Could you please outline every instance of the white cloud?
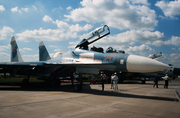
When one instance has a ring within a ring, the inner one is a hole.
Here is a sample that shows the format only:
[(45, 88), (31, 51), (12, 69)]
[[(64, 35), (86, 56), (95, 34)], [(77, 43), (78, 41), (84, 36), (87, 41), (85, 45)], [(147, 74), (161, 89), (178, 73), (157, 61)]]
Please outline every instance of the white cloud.
[(172, 36), (170, 40), (165, 41), (159, 40), (153, 42), (152, 44), (156, 46), (170, 45), (173, 45), (180, 46), (180, 37), (176, 36)]
[(156, 20), (156, 16), (155, 11), (150, 9), (147, 5), (147, 1), (143, 2), (137, 2), (142, 4), (130, 4), (132, 3), (126, 0), (113, 0), (115, 1), (109, 0), (104, 1), (102, 0), (91, 0), (93, 1), (87, 0), (83, 0), (81, 3), (82, 7), (81, 8), (77, 8), (71, 11), (70, 14), (71, 15), (65, 15), (65, 17), (66, 17), (73, 20), (74, 21), (84, 21), (94, 23), (99, 22), (99, 23), (103, 22), (109, 26), (114, 27), (120, 29), (130, 29), (149, 30), (153, 30), (156, 25), (157, 25), (158, 21)]
[(156, 46), (160, 46), (165, 45), (165, 42), (161, 40), (157, 40), (157, 41), (152, 42), (152, 45)]
[(82, 27), (78, 24), (72, 25), (70, 25), (63, 21), (55, 20), (57, 21), (53, 21), (53, 23), (57, 25), (57, 27), (61, 29), (66, 31), (75, 32), (88, 31), (90, 28), (91, 30), (93, 26), (89, 24), (87, 24)]
[(0, 10), (1, 12), (5, 11), (5, 9), (3, 5), (0, 5)]
[(13, 35), (11, 34), (15, 31), (11, 28), (6, 26), (4, 26), (2, 30), (0, 28), (0, 40), (2, 40), (6, 39), (8, 35)]
[(0, 52), (0, 58), (1, 62), (9, 62), (10, 60), (10, 54), (4, 52)]
[(36, 10), (38, 9), (33, 5), (32, 7)]
[(49, 45), (50, 48), (58, 48), (58, 46), (53, 45)]
[(55, 24), (56, 24), (59, 29), (46, 29), (40, 28), (38, 31), (37, 29), (33, 30), (27, 30), (21, 33), (15, 34), (19, 37), (18, 38), (17, 40), (32, 41), (32, 40), (39, 41), (43, 39), (43, 40), (50, 41), (57, 41), (68, 40), (70, 38), (76, 38), (78, 37), (77, 32), (86, 31), (92, 28), (93, 26), (89, 24), (83, 25), (85, 26), (81, 26), (78, 24), (74, 25), (70, 25), (63, 21), (58, 21), (60, 20), (53, 21), (52, 18), (46, 15), (43, 18), (44, 21), (47, 22), (51, 22)]
[(22, 55), (23, 60), (27, 62), (31, 62), (29, 61), (33, 62), (32, 61), (36, 62), (34, 61), (39, 61), (39, 54), (36, 54), (32, 55)]
[(161, 9), (163, 12), (165, 16), (173, 18), (175, 17), (173, 16), (180, 15), (180, 0), (170, 1), (169, 2), (162, 0), (164, 1), (156, 1), (158, 2), (154, 5), (157, 6), (160, 8), (161, 8)]
[(128, 0), (134, 4), (140, 4), (149, 5), (148, 0)]
[(30, 48), (23, 48), (23, 50), (32, 51), (32, 49)]
[(38, 29), (40, 30), (27, 30), (21, 33), (17, 33), (16, 35), (18, 36), (17, 40), (29, 41), (33, 41), (33, 40), (37, 41), (41, 41), (43, 39), (45, 41), (57, 41), (68, 40), (70, 38), (75, 38), (77, 37), (77, 33), (71, 32), (63, 32), (62, 30), (58, 29), (46, 29), (46, 30), (42, 28)]
[(141, 54), (142, 56), (142, 53), (153, 52), (154, 52), (154, 49), (153, 49), (147, 45), (143, 44), (139, 46), (135, 46), (133, 47), (131, 46), (125, 51), (132, 54)]
[(70, 6), (65, 9), (70, 10), (73, 8)]
[(116, 46), (123, 45), (133, 45), (137, 43), (141, 43), (152, 42), (157, 40), (161, 40), (165, 38), (164, 33), (162, 33), (158, 31), (153, 31), (155, 32), (147, 31), (135, 30), (131, 30), (129, 31), (125, 31), (127, 32), (120, 33), (116, 35), (110, 36), (109, 37), (102, 40), (98, 41), (98, 45), (99, 44), (103, 45), (101, 44), (107, 45), (111, 44), (112, 45), (118, 45)]
[(164, 55), (160, 58), (158, 58), (158, 60), (167, 64), (172, 64), (175, 66), (173, 67), (177, 67), (180, 68), (180, 54), (178, 53), (174, 53), (170, 54), (162, 54)]
[(29, 8), (22, 8), (20, 9), (26, 12), (30, 11), (29, 10)]
[(54, 49), (54, 52), (61, 52), (61, 49)]
[(69, 27), (69, 26), (66, 22), (57, 20), (52, 22), (57, 25), (58, 28), (62, 29), (67, 31)]
[(57, 8), (53, 8), (52, 10), (53, 12), (61, 10), (63, 10), (63, 8), (61, 6)]
[(22, 51), (22, 53), (26, 53), (26, 51), (32, 51), (32, 49), (30, 48), (22, 48), (24, 49), (19, 49), (21, 54)]
[(11, 48), (10, 47), (10, 45), (6, 46), (1, 46), (0, 44), (0, 52), (4, 52), (4, 53), (9, 51), (7, 49)]
[(21, 10), (18, 9), (18, 7), (13, 7), (15, 8), (11, 8), (11, 11), (15, 13), (15, 12), (19, 12), (21, 15), (22, 11), (27, 12), (29, 11), (29, 8), (21, 8)]
[(43, 17), (43, 21), (46, 22), (51, 22), (52, 20), (53, 19), (49, 16), (46, 15)]
[(11, 8), (12, 13), (13, 12), (17, 12), (21, 13), (20, 9), (19, 11), (18, 8), (18, 7), (13, 7), (15, 8)]
[(0, 58), (1, 62), (4, 61), (2, 62), (6, 62), (10, 61), (10, 54), (8, 54), (8, 50), (10, 49), (10, 44), (6, 46), (1, 46), (0, 44)]
[(176, 50), (176, 48), (171, 48), (172, 50)]
[(180, 46), (180, 37), (176, 36), (172, 36), (171, 38), (171, 42), (170, 40), (171, 44), (178, 46)]

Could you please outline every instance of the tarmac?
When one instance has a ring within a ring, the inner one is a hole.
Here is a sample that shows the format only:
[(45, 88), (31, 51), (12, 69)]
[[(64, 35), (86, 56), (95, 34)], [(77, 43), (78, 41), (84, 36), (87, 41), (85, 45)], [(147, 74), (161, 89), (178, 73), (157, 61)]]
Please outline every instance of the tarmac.
[(168, 90), (164, 88), (164, 81), (159, 81), (159, 88), (153, 88), (153, 81), (146, 81), (146, 84), (141, 84), (139, 80), (139, 82), (133, 81), (125, 82), (122, 84), (118, 84), (118, 90), (116, 91), (110, 88), (110, 84), (105, 84), (105, 90), (101, 91), (102, 88), (100, 84), (93, 84), (89, 85), (88, 83), (83, 84), (83, 90), (80, 92), (76, 92), (74, 88), (69, 85), (63, 84), (59, 87), (39, 87), (37, 86), (24, 89), (19, 86), (6, 86), (0, 85), (0, 118), (66, 118), (98, 118), (115, 118), (119, 117), (124, 118), (157, 118), (180, 118), (180, 102), (175, 102), (174, 99), (175, 97), (174, 90), (180, 91), (180, 80), (177, 79), (170, 82)]

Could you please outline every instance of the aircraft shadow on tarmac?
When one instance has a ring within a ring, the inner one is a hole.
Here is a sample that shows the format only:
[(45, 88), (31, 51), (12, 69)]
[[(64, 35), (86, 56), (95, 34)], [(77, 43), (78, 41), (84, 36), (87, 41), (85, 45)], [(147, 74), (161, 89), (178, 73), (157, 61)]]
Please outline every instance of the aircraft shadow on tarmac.
[(47, 86), (39, 87), (35, 86), (31, 86), (27, 88), (23, 88), (20, 86), (0, 86), (0, 91), (39, 91), (43, 92), (52, 91), (60, 91), (67, 92), (82, 93), (95, 95), (104, 96), (110, 96), (119, 97), (130, 98), (147, 99), (153, 100), (170, 101), (174, 101), (174, 99), (172, 98), (151, 96), (138, 95), (125, 93), (121, 93), (121, 91), (117, 92), (111, 91), (103, 91), (95, 89), (91, 89), (90, 85), (88, 84), (83, 84), (83, 90), (80, 92), (76, 92), (74, 87), (71, 86), (73, 85), (62, 85), (59, 87)]

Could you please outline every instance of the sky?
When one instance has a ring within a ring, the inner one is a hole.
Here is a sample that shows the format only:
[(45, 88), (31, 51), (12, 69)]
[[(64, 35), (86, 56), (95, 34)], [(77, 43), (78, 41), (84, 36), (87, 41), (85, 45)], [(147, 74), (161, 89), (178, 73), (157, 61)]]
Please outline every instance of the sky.
[(176, 67), (180, 67), (180, 0), (0, 0), (0, 62), (6, 62), (10, 61), (10, 49), (11, 51), (10, 40), (13, 35), (17, 42), (21, 54), (24, 61), (39, 61), (39, 56), (38, 47), (40, 42), (43, 41), (51, 56), (57, 52), (66, 52), (75, 48), (78, 43), (90, 32), (99, 27), (104, 25), (108, 25), (110, 29), (110, 33), (111, 34), (89, 46), (103, 47), (105, 51), (110, 46), (119, 50), (123, 50), (127, 53), (143, 56), (148, 56), (157, 52), (162, 52), (163, 56), (157, 59), (158, 60), (167, 64), (172, 64)]

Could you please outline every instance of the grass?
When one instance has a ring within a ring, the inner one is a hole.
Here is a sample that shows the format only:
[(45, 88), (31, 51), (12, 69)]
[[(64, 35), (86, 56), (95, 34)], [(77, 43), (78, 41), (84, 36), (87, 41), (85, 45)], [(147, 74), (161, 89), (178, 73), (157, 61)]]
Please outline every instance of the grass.
[[(7, 77), (9, 78), (0, 78), (0, 85), (21, 85), (24, 78), (14, 77), (16, 78), (11, 78)], [(35, 78), (30, 78), (29, 81), (31, 83), (40, 83), (45, 82), (43, 80), (39, 80)]]

